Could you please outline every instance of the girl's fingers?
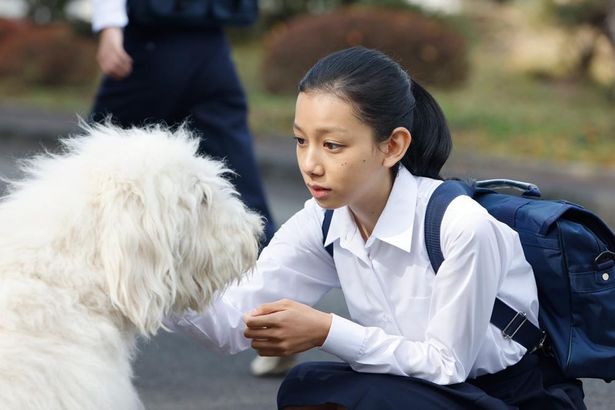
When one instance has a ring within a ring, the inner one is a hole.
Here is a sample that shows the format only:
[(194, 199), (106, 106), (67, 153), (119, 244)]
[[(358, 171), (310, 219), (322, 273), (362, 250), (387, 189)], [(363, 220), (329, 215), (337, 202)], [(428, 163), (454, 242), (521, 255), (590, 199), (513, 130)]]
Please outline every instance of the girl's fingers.
[(247, 328), (244, 332), (244, 337), (251, 339), (262, 339), (279, 340), (276, 330), (271, 328)]
[(286, 299), (282, 299), (274, 302), (264, 304), (259, 306), (252, 311), (250, 315), (254, 316), (265, 315), (280, 311), (285, 310), (289, 307), (292, 301)]
[(273, 327), (277, 326), (279, 322), (279, 316), (278, 312), (259, 316), (244, 315), (244, 322), (248, 328), (254, 328)]
[(251, 343), (251, 347), (258, 350), (259, 349), (272, 350), (277, 349), (279, 348), (277, 342), (272, 341), (267, 339), (253, 339)]
[(244, 321), (247, 327), (250, 328), (254, 329), (270, 327), (272, 326), (271, 319), (266, 316), (250, 316), (246, 315), (244, 318)]
[(283, 349), (274, 342), (267, 340), (263, 340), (257, 339), (252, 341), (251, 347), (255, 350), (262, 356), (279, 356), (283, 354)]

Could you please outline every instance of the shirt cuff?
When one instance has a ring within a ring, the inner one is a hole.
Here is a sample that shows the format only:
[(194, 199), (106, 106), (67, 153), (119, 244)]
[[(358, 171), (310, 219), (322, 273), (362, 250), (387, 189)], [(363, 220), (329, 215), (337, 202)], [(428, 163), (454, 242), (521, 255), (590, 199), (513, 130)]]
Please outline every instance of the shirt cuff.
[(123, 28), (127, 25), (128, 21), (127, 17), (123, 16), (117, 16), (112, 18), (104, 19), (100, 19), (92, 20), (92, 32), (98, 32), (106, 28), (113, 27)]
[(366, 329), (362, 326), (349, 320), (331, 313), (332, 317), (332, 321), (330, 329), (326, 339), (320, 349), (336, 356), (342, 360), (349, 363), (354, 362), (364, 353), (364, 344)]
[(126, 0), (117, 0), (113, 1), (109, 0), (92, 0), (92, 28), (95, 33), (107, 27), (126, 27), (128, 20), (126, 9)]

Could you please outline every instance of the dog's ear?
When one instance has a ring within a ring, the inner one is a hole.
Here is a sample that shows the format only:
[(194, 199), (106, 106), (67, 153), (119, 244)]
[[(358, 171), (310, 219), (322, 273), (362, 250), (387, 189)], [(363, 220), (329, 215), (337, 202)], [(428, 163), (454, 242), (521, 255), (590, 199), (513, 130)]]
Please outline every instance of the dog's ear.
[[(165, 212), (165, 203), (149, 197), (146, 192), (141, 192), (129, 183), (123, 183), (100, 193), (95, 205), (97, 218), (98, 260), (105, 274), (112, 304), (144, 335), (155, 334), (163, 318), (168, 312), (173, 302), (175, 292), (173, 251), (178, 233), (171, 212)], [(166, 220), (160, 220), (166, 216)]]

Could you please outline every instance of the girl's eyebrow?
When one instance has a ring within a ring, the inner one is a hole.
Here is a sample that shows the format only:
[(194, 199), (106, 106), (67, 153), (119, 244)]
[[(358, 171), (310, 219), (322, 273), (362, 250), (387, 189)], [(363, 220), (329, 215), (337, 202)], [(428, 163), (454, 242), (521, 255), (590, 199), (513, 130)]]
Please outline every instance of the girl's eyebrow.
[[(339, 127), (321, 127), (323, 128), (319, 128), (315, 129), (315, 133), (318, 135), (334, 133), (336, 132), (339, 133), (347, 133), (347, 130), (343, 128)], [(303, 133), (305, 133), (301, 128), (300, 126), (295, 123), (294, 122), (293, 127), (294, 129)]]

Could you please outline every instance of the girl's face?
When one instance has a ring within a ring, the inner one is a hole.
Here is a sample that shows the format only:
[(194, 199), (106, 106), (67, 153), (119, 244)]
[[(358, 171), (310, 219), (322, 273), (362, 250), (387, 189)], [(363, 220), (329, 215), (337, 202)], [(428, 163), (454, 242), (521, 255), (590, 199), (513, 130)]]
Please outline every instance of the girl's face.
[(371, 128), (356, 117), (351, 105), (333, 94), (325, 92), (302, 92), (297, 96), (294, 131), (297, 142), (296, 149), (299, 167), (305, 182), (312, 195), (321, 207), (332, 209), (348, 205), (351, 209), (358, 208), (370, 209), (374, 202), (378, 203), (389, 194), (392, 178), (388, 167), (383, 165), (385, 154), (375, 139)]

